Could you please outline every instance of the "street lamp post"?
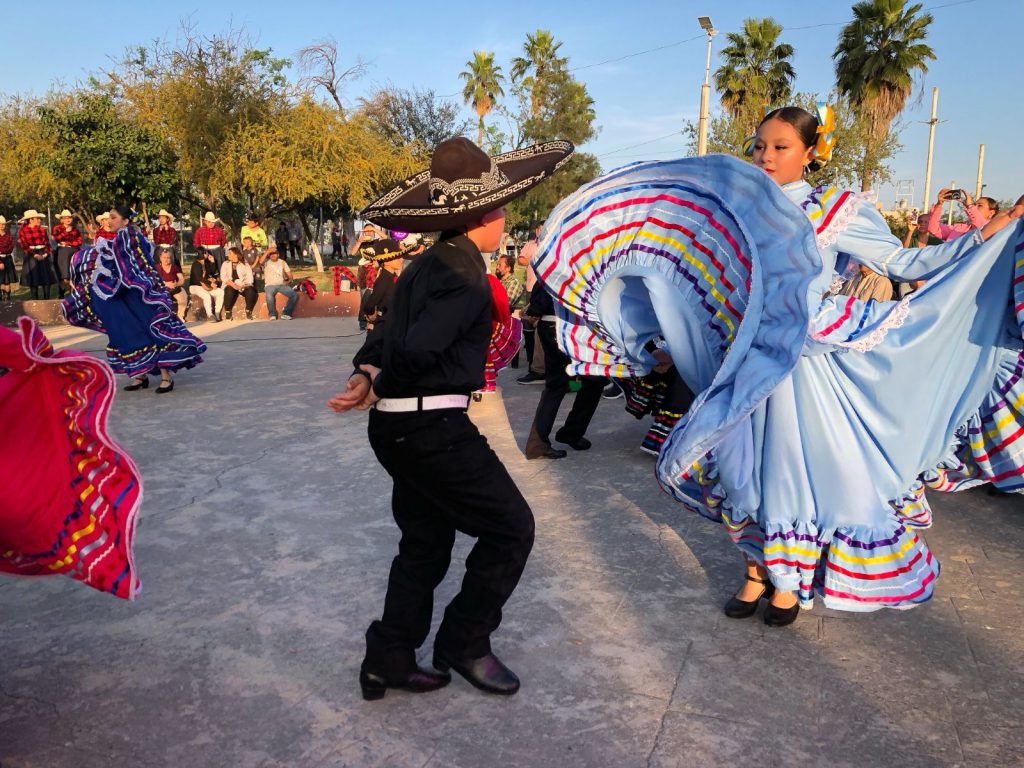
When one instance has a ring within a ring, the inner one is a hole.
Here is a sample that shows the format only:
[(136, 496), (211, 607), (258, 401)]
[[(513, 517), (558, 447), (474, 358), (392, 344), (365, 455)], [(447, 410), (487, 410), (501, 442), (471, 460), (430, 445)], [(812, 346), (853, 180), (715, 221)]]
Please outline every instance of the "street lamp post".
[(712, 39), (716, 32), (709, 17), (702, 16), (697, 18), (701, 27), (707, 34), (708, 43), (705, 76), (701, 91), (697, 155), (702, 156), (707, 153), (708, 116), (710, 86), (709, 81), (712, 46)]

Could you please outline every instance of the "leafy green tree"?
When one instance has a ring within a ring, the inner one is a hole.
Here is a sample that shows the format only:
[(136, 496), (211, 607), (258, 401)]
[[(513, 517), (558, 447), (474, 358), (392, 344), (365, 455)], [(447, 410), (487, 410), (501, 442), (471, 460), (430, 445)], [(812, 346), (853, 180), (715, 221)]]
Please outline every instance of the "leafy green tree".
[(472, 107), (478, 116), (478, 145), (482, 145), (485, 128), (484, 118), (493, 108), (498, 98), (504, 95), (502, 85), (504, 78), (500, 67), (495, 64), (493, 53), (481, 51), (474, 52), (474, 58), (466, 63), (467, 69), (460, 73), (459, 77), (465, 81), (463, 92), (464, 102)]
[(556, 70), (564, 69), (567, 59), (557, 55), (562, 43), (556, 41), (549, 30), (538, 29), (534, 34), (527, 34), (527, 39), (523, 46), (524, 56), (513, 58), (511, 70), (512, 81), (521, 83), (530, 94), (530, 116), (534, 118), (538, 117), (544, 100), (544, 92), (548, 85), (548, 75)]
[(252, 125), (270, 125), (286, 104), (291, 90), (283, 70), (290, 63), (287, 59), (274, 57), (269, 49), (254, 48), (241, 31), (206, 35), (186, 27), (176, 42), (148, 47), (140, 46), (127, 52), (117, 67), (93, 79), (94, 86), (109, 94), (133, 113), (138, 119), (169, 139), (176, 155), (183, 199), (197, 207), (215, 208), (220, 203), (211, 185), (225, 143), (237, 132)]
[(57, 204), (68, 197), (70, 189), (66, 180), (56, 176), (42, 162), (54, 151), (56, 142), (53, 136), (44, 136), (39, 119), (39, 108), (46, 106), (54, 108), (68, 104), (68, 99), (58, 94), (51, 94), (43, 98), (13, 96), (0, 105), (0, 204), (5, 211), (20, 211), (30, 208), (42, 209), (48, 204)]
[[(853, 6), (854, 19), (842, 29), (834, 54), (837, 89), (867, 122), (869, 144), (879, 145), (885, 141), (892, 122), (903, 109), (912, 92), (916, 75), (928, 73), (927, 62), (936, 58), (934, 51), (925, 42), (933, 17), (928, 13), (922, 13), (922, 4), (907, 5), (906, 0), (866, 0)], [(870, 167), (864, 166), (861, 177), (861, 189), (870, 189), (874, 179)]]
[[(211, 183), (213, 192), (224, 199), (248, 199), (250, 208), (269, 218), (287, 211), (297, 213), (305, 228), (307, 222), (302, 212), (321, 205), (332, 210), (358, 210), (383, 190), (415, 172), (420, 164), (413, 150), (414, 144), (396, 147), (382, 136), (365, 116), (358, 115), (348, 118), (335, 108), (303, 98), (295, 106), (287, 107), (271, 125), (250, 124), (238, 130), (226, 143)], [(322, 270), (320, 255), (307, 228), (306, 234), (318, 266)]]
[(149, 201), (165, 201), (173, 197), (178, 179), (174, 155), (167, 141), (150, 128), (119, 112), (108, 95), (80, 91), (69, 104), (39, 106), (38, 111), (42, 136), (53, 141), (50, 151), (39, 156), (40, 165), (67, 185), (68, 203), (80, 211), (107, 209), (117, 203), (139, 204)]
[(745, 18), (742, 33), (731, 32), (727, 34), (728, 44), (719, 52), (724, 62), (714, 73), (714, 82), (724, 108), (736, 118), (747, 104), (759, 109), (767, 105), (783, 105), (789, 98), (795, 77), (795, 72), (790, 61), (795, 50), (790, 44), (778, 42), (783, 28), (772, 18)]

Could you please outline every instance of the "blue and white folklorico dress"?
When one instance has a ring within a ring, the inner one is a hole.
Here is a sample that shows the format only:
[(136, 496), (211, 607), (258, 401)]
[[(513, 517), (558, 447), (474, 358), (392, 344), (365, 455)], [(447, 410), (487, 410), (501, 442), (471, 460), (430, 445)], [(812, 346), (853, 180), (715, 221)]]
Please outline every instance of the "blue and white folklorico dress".
[(134, 377), (159, 373), (159, 369), (176, 370), (193, 367), (201, 362), (207, 346), (189, 331), (175, 313), (174, 303), (154, 267), (151, 244), (134, 225), (128, 225), (119, 231), (113, 240), (99, 239), (95, 245), (82, 248), (71, 259), (72, 292), (63, 300), (62, 311), (70, 324), (105, 333), (108, 337), (107, 360), (114, 372)]
[[(795, 590), (806, 608), (817, 591), (829, 607), (855, 611), (910, 607), (931, 597), (940, 564), (914, 530), (932, 522), (923, 487), (951, 492), (988, 481), (1007, 491), (1024, 492), (1024, 392), (1021, 329), (1024, 324), (1024, 226), (1016, 222), (985, 242), (975, 233), (935, 247), (903, 249), (866, 195), (838, 189), (813, 189), (803, 180), (780, 188), (757, 168), (731, 157), (710, 157), (629, 165), (586, 185), (559, 205), (546, 223), (535, 263), (540, 278), (558, 300), (559, 343), (572, 359), (571, 372), (622, 377), (644, 375), (656, 363), (644, 344), (663, 339), (682, 377), (698, 398), (664, 443), (656, 468), (660, 484), (685, 506), (723, 524), (741, 551), (765, 566), (778, 589)], [(899, 301), (875, 302), (837, 295), (844, 274), (852, 274), (858, 262), (898, 280), (927, 279), (925, 287)]]

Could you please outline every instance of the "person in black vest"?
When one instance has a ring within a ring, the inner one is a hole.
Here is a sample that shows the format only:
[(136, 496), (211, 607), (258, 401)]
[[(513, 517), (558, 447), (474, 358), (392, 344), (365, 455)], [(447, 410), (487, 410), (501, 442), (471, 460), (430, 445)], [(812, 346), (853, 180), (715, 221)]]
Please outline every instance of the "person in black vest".
[[(472, 392), (483, 387), (485, 358), (491, 334), (491, 294), (481, 253), (496, 250), (504, 230), (504, 205), (540, 182), (567, 161), (573, 149), (571, 142), (553, 141), (491, 158), (466, 138), (454, 138), (437, 145), (430, 168), (395, 187), (362, 212), (362, 216), (390, 230), (419, 232), (442, 231), (440, 240), (410, 263), (396, 283), (383, 333), (372, 333), (356, 355), (346, 390), (328, 401), (332, 410), (370, 409), (368, 435), (376, 456), (393, 479), (392, 512), (402, 534), (398, 554), (392, 562), (383, 615), (369, 626), (359, 679), (364, 699), (378, 699), (391, 687), (424, 693), (448, 684), (452, 668), (481, 691), (509, 695), (519, 690), (519, 679), (491, 651), (490, 637), (500, 624), (502, 608), (519, 581), (534, 540), (533, 514), (503, 465), (466, 414)], [(447, 606), (433, 645), (433, 670), (418, 667), (415, 653), (430, 633), (434, 590), (448, 571), (456, 530), (476, 538), (459, 594)]]

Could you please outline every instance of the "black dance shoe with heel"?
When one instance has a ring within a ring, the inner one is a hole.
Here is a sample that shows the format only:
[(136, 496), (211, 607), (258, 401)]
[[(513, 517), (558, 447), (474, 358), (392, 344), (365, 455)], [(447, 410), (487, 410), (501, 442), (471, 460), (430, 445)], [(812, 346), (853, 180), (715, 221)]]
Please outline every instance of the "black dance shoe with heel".
[(754, 614), (761, 599), (769, 599), (774, 593), (774, 587), (768, 579), (763, 579), (747, 575), (746, 580), (764, 585), (764, 588), (759, 596), (753, 601), (744, 601), (734, 596), (724, 605), (724, 612), (727, 617), (734, 618), (748, 618)]
[(155, 390), (156, 394), (161, 394), (168, 393), (173, 391), (174, 385), (173, 379), (169, 381), (161, 382), (161, 384), (157, 386)]
[(796, 619), (800, 611), (800, 604), (798, 599), (793, 606), (786, 608), (780, 608), (770, 604), (766, 607), (763, 615), (764, 623), (768, 626), (779, 627), (786, 626), (793, 623)]
[(148, 388), (149, 384), (148, 378), (143, 378), (139, 379), (133, 379), (131, 384), (127, 385), (122, 389), (125, 391), (134, 391)]
[(414, 693), (423, 693), (437, 690), (447, 685), (451, 679), (450, 673), (427, 670), (417, 666), (405, 679), (397, 682), (389, 681), (385, 677), (370, 673), (365, 670), (360, 670), (359, 681), (363, 698), (368, 701), (382, 699), (388, 689), (396, 689)]
[(485, 692), (500, 695), (513, 695), (520, 689), (520, 679), (492, 653), (479, 658), (455, 658), (435, 648), (432, 665), (443, 673), (451, 669), (457, 672), (473, 686)]

